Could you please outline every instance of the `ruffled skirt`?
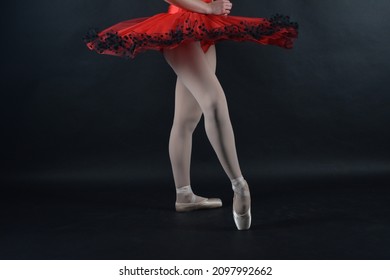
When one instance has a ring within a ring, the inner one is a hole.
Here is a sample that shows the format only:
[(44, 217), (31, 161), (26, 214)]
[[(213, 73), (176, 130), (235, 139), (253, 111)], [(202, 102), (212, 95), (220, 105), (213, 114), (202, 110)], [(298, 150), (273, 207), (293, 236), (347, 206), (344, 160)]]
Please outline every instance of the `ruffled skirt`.
[(272, 45), (288, 49), (293, 48), (294, 39), (298, 38), (298, 23), (290, 21), (289, 15), (276, 14), (268, 18), (255, 18), (225, 15), (215, 15), (203, 14), (190, 11), (171, 5), (167, 13), (160, 13), (150, 17), (136, 18), (120, 22), (101, 31), (95, 28), (90, 28), (83, 38), (84, 42), (89, 49), (101, 54), (113, 55), (125, 58), (133, 58), (138, 54), (147, 50), (156, 50), (161, 51), (165, 48), (171, 49), (188, 42), (196, 41), (200, 41), (203, 51), (206, 52), (209, 47), (219, 41), (225, 40), (240, 41), (249, 41), (265, 45)]

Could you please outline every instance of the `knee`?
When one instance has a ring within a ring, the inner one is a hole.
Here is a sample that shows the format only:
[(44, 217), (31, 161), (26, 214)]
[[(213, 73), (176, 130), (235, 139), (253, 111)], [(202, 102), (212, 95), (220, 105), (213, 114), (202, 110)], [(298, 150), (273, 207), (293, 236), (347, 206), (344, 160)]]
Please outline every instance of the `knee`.
[(226, 99), (221, 97), (214, 97), (216, 98), (211, 98), (204, 104), (203, 108), (203, 112), (206, 118), (207, 117), (216, 118), (219, 116), (220, 116), (220, 112), (225, 112), (227, 108), (227, 106)]
[(198, 124), (200, 120), (200, 118), (195, 118), (187, 118), (179, 120), (174, 120), (173, 127), (173, 129), (176, 129), (181, 132), (186, 133), (193, 133)]

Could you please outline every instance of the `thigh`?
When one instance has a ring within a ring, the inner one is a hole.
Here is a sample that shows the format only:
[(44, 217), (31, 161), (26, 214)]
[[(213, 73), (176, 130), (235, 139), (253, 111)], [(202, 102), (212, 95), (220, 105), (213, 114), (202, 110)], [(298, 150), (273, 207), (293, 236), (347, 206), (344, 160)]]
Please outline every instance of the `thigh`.
[[(190, 121), (195, 123), (199, 122), (202, 115), (202, 111), (200, 106), (196, 99), (188, 89), (182, 82), (179, 77), (177, 77), (175, 95), (175, 112), (174, 121)], [(211, 70), (215, 73), (216, 69), (216, 52), (215, 45), (211, 45), (205, 54), (208, 64)]]
[(216, 49), (215, 45), (211, 45), (206, 53), (205, 52), (206, 59), (213, 73), (217, 72), (216, 71), (216, 62), (217, 64), (216, 57)]
[(199, 42), (195, 42), (180, 46), (174, 49), (170, 49), (164, 50), (164, 55), (168, 63), (176, 73), (181, 83), (186, 87), (196, 100), (198, 102), (199, 106), (206, 110), (206, 107), (215, 101), (226, 101), (223, 90), (215, 74), (216, 63), (215, 46), (210, 47), (208, 52), (205, 54), (201, 48)]
[(202, 114), (202, 110), (197, 101), (191, 93), (187, 88), (181, 81), (178, 76), (176, 83), (175, 98), (174, 122), (174, 123), (181, 125), (190, 125), (194, 128), (201, 118)]

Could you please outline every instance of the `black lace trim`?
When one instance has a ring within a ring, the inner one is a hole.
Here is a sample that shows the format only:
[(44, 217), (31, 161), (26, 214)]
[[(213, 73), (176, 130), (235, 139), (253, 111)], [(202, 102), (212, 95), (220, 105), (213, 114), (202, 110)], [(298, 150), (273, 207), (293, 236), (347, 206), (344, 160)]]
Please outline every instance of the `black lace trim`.
[(188, 39), (213, 42), (223, 39), (240, 40), (258, 40), (264, 37), (272, 35), (278, 32), (283, 28), (289, 28), (290, 31), (281, 38), (282, 42), (286, 48), (290, 48), (292, 44), (292, 39), (297, 37), (297, 32), (299, 27), (297, 22), (291, 22), (289, 16), (276, 14), (267, 19), (268, 23), (256, 24), (245, 21), (241, 21), (239, 25), (229, 25), (222, 27), (209, 30), (206, 28), (204, 23), (196, 21), (191, 22), (187, 19), (182, 25), (178, 25), (175, 30), (162, 34), (157, 34), (149, 35), (141, 33), (133, 33), (120, 37), (116, 31), (109, 31), (99, 36), (99, 28), (90, 28), (83, 38), (84, 43), (91, 43), (93, 48), (100, 54), (107, 50), (111, 51), (124, 58), (134, 58), (137, 53), (149, 49), (154, 49), (159, 50), (165, 47), (174, 46)]

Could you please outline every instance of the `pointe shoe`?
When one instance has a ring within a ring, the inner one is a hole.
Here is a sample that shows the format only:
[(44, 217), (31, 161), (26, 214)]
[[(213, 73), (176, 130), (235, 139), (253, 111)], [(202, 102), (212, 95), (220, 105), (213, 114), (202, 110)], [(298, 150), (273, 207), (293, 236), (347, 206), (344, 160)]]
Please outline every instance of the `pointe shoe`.
[(201, 201), (197, 202), (195, 202), (196, 198), (196, 196), (192, 191), (190, 186), (186, 186), (176, 190), (178, 192), (176, 193), (192, 194), (191, 202), (176, 202), (175, 204), (175, 208), (177, 212), (184, 212), (202, 209), (208, 209), (217, 208), (222, 206), (222, 202), (221, 199), (217, 198), (206, 198)]
[(222, 203), (221, 199), (217, 198), (206, 198), (206, 199), (199, 202), (177, 203), (179, 202), (175, 202), (175, 208), (177, 212), (183, 212), (196, 210), (203, 209), (210, 209), (215, 208), (222, 207)]
[[(251, 208), (250, 205), (248, 209), (245, 213), (241, 214), (236, 213), (233, 206), (233, 215), (234, 221), (238, 230), (246, 230), (250, 228), (251, 224)], [(250, 198), (250, 193), (249, 189), (244, 189), (243, 186), (236, 186), (232, 185), (232, 188), (236, 195), (234, 196), (233, 201), (237, 195), (245, 196), (249, 196)], [(245, 180), (245, 185), (247, 185), (247, 183)]]

